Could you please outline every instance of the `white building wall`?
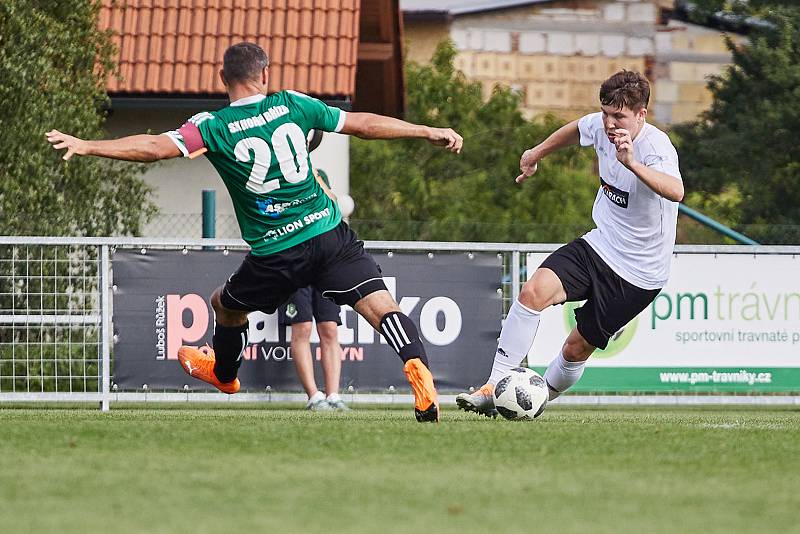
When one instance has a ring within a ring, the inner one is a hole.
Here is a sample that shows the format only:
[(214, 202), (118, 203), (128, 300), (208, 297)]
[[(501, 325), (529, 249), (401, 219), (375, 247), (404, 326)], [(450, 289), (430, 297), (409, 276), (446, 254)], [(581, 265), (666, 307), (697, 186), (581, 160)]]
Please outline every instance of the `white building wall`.
[(466, 30), (461, 30), (455, 29), (451, 32), (450, 37), (454, 42), (457, 49), (462, 50), (469, 49), (469, 32)]
[(624, 55), (626, 42), (624, 35), (606, 34), (601, 36), (600, 43), (601, 41), (601, 48), (604, 55), (611, 57), (615, 57)]
[(626, 12), (626, 6), (620, 3), (612, 3), (610, 4), (603, 5), (602, 9), (603, 15), (603, 19), (607, 22), (621, 22), (625, 20)]
[(632, 22), (655, 24), (657, 21), (657, 10), (655, 5), (651, 3), (632, 3), (627, 6), (627, 21)]
[(317, 168), (324, 170), (330, 179), (333, 191), (338, 194), (349, 194), (349, 136), (335, 133), (325, 133), (322, 142), (311, 154), (312, 164)]
[(511, 37), (510, 32), (497, 30), (497, 31), (492, 30), (484, 31), (484, 50), (498, 52), (511, 52)]
[(519, 46), (520, 52), (527, 54), (532, 54), (541, 53), (546, 50), (547, 42), (544, 34), (536, 32), (525, 32), (520, 34)]
[(468, 47), (473, 50), (483, 50), (484, 46), (483, 32), (477, 29), (470, 29), (468, 32)]
[(658, 32), (655, 37), (655, 47), (657, 53), (667, 53), (671, 52), (673, 48), (672, 43), (672, 36), (671, 32)]
[(575, 51), (585, 56), (594, 56), (600, 54), (600, 35), (589, 33), (575, 34)]
[(629, 37), (627, 40), (627, 51), (628, 55), (636, 56), (649, 55), (653, 54), (654, 48), (653, 43), (653, 39), (647, 38)]
[(575, 39), (573, 34), (564, 32), (550, 32), (547, 36), (547, 52), (552, 54), (565, 55), (573, 55), (575, 52)]

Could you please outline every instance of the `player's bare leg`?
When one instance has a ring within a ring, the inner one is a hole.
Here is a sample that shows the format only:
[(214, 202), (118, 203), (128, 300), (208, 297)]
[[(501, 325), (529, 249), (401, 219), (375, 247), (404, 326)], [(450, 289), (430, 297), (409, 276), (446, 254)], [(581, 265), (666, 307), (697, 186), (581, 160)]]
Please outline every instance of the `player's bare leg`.
[(412, 388), (415, 398), (415, 416), (419, 422), (438, 422), (439, 418), (438, 396), (434, 384), (433, 377), (429, 369), (426, 354), (415, 325), (400, 309), (395, 300), (387, 290), (379, 290), (364, 297), (354, 304), (354, 309), (366, 319), (378, 332), (382, 334), (404, 362), (404, 372)]
[(497, 413), (494, 404), (494, 388), (496, 383), (514, 368), (519, 366), (531, 348), (538, 328), (540, 312), (551, 305), (563, 302), (566, 298), (566, 293), (560, 280), (553, 271), (547, 268), (539, 268), (534, 274), (522, 287), (518, 300), (513, 303), (503, 326), (495, 356), (491, 374), (486, 384), (473, 393), (461, 393), (456, 398), (457, 405), (464, 411), (471, 411), (489, 417), (496, 417)]
[(226, 309), (220, 302), (221, 287), (212, 293), (211, 302), (215, 312), (215, 327), (213, 339), (214, 349), (207, 347), (203, 349), (187, 346), (182, 346), (178, 352), (178, 359), (185, 372), (193, 377), (215, 386), (219, 390), (229, 394), (237, 393), (241, 387), (237, 375), (244, 349), (247, 345), (247, 330), (248, 326), (247, 313), (234, 310)]
[(321, 361), (324, 375), (326, 400), (330, 407), (336, 410), (343, 411), (351, 410), (339, 396), (339, 389), (341, 369), (342, 348), (338, 340), (338, 324), (334, 321), (323, 321), (317, 323), (317, 329), (320, 340)]
[(330, 409), (323, 393), (318, 390), (314, 375), (313, 356), (311, 351), (310, 340), (312, 329), (312, 321), (296, 322), (291, 325), (291, 349), (292, 359), (299, 379), (308, 397), (308, 401), (306, 405), (306, 410), (317, 411), (322, 411)]

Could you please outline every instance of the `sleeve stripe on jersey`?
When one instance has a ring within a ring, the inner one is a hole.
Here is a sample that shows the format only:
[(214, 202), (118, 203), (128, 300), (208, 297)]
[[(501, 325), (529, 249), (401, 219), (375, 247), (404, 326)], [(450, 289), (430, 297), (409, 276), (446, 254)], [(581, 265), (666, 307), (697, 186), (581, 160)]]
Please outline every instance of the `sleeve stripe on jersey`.
[(196, 125), (200, 125), (203, 122), (210, 119), (214, 119), (214, 117), (211, 113), (207, 112), (201, 112), (191, 117), (188, 121)]
[(165, 133), (162, 135), (166, 135), (179, 149), (184, 157), (188, 157), (189, 153), (184, 145), (183, 140), (180, 134), (176, 131), (170, 131)]
[(335, 128), (334, 132), (339, 132), (344, 128), (347, 113), (343, 110), (339, 109), (339, 119)]

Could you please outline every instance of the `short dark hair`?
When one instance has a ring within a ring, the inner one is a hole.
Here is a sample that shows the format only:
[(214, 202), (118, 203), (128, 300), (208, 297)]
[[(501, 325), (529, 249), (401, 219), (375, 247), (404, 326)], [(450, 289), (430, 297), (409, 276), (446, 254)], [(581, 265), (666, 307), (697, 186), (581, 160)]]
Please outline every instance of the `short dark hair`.
[(223, 74), (228, 84), (257, 80), (262, 70), (269, 66), (269, 58), (263, 49), (256, 44), (248, 42), (243, 42), (230, 46), (225, 52), (223, 58)]
[(600, 90), (600, 100), (602, 105), (608, 105), (618, 108), (626, 107), (637, 112), (642, 108), (647, 108), (649, 103), (650, 93), (650, 85), (646, 78), (637, 72), (623, 70), (613, 75), (602, 83)]

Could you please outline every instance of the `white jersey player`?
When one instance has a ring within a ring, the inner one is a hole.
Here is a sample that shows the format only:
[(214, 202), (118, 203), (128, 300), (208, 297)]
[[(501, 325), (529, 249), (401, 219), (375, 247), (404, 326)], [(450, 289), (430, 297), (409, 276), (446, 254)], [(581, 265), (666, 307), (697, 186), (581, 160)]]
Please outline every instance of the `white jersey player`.
[(650, 90), (648, 81), (638, 73), (623, 70), (602, 83), (600, 91), (601, 112), (585, 116), (562, 127), (540, 144), (524, 152), (520, 161), (521, 174), (515, 179), (519, 184), (535, 173), (541, 160), (555, 150), (572, 145), (593, 146), (598, 156), (600, 184), (592, 213), (596, 228), (551, 254), (523, 286), (519, 298), (512, 305), (501, 332), (490, 377), (485, 385), (473, 394), (463, 393), (456, 397), (459, 408), (489, 416), (496, 415), (493, 399), (494, 385), (513, 368), (517, 367), (530, 350), (539, 324), (541, 310), (565, 302), (587, 300), (575, 313), (577, 325), (569, 334), (559, 354), (551, 361), (544, 375), (552, 400), (576, 383), (582, 375), (586, 361), (596, 348), (606, 349), (609, 339), (653, 301), (668, 279), (671, 256), (675, 241), (678, 204), (685, 195), (676, 150), (665, 133), (646, 122)]

